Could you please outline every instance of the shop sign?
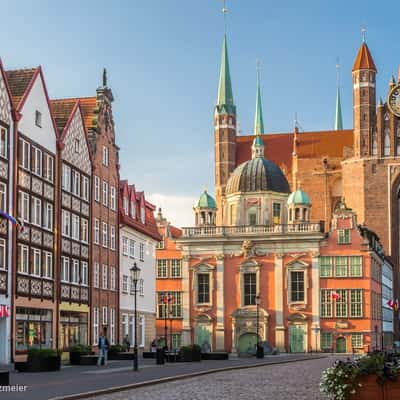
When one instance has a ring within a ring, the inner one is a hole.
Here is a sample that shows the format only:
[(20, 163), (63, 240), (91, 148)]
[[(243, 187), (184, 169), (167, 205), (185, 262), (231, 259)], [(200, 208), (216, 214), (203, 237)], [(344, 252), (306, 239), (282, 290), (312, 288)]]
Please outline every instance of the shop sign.
[(10, 317), (9, 316), (9, 307), (5, 305), (1, 305), (0, 303), (0, 318)]

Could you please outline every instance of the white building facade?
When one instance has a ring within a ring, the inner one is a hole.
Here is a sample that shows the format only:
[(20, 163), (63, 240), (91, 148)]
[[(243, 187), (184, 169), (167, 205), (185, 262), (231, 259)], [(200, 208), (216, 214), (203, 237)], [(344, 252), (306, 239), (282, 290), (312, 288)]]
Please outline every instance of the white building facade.
[(137, 284), (137, 342), (139, 351), (145, 351), (149, 349), (151, 343), (156, 336), (155, 325), (156, 312), (155, 299), (155, 268), (156, 246), (160, 238), (158, 234), (156, 224), (153, 213), (155, 208), (149, 203), (145, 201), (143, 192), (136, 193), (134, 185), (128, 186), (127, 181), (122, 181), (120, 187), (120, 197), (121, 201), (120, 210), (120, 327), (120, 344), (128, 334), (130, 346), (133, 347), (135, 342), (134, 335), (134, 294), (135, 290), (130, 270), (135, 263), (140, 269), (140, 278)]
[(382, 265), (382, 331), (383, 333), (382, 338), (382, 342), (383, 348), (392, 348), (393, 344), (394, 329), (394, 325), (393, 321), (394, 315), (393, 309), (388, 305), (388, 301), (393, 299), (393, 270), (391, 265), (386, 259)]

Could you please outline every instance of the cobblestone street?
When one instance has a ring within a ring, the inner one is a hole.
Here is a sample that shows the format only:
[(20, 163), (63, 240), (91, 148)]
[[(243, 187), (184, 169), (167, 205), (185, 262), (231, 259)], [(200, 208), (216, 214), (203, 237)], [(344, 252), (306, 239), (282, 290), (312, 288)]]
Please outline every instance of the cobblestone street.
[(92, 397), (93, 400), (181, 400), (228, 399), (233, 400), (239, 399), (254, 400), (321, 400), (326, 398), (319, 392), (319, 383), (322, 370), (332, 365), (334, 358), (330, 358), (312, 360), (267, 366), (255, 368), (217, 373), (179, 381), (155, 385), (102, 396)]

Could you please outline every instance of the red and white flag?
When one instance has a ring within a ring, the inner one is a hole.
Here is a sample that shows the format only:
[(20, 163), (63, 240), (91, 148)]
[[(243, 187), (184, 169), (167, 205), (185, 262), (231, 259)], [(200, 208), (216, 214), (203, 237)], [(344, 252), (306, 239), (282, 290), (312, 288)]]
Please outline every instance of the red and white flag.
[(341, 298), (340, 294), (335, 291), (334, 290), (331, 294), (331, 298), (334, 300), (339, 300)]
[(397, 299), (391, 299), (387, 301), (387, 305), (395, 311), (399, 308), (399, 304)]

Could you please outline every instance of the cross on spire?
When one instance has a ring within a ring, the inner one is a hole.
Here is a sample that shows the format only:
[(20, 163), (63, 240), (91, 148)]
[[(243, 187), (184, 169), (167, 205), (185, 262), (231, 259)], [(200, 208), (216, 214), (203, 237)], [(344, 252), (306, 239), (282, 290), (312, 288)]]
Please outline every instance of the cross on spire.
[(366, 41), (366, 32), (367, 30), (365, 25), (362, 25), (361, 30), (362, 38), (362, 42), (365, 43)]
[(223, 1), (223, 5), (222, 12), (224, 16), (224, 31), (226, 35), (227, 27), (227, 17), (226, 17), (228, 10), (226, 6), (226, 0), (221, 0)]

